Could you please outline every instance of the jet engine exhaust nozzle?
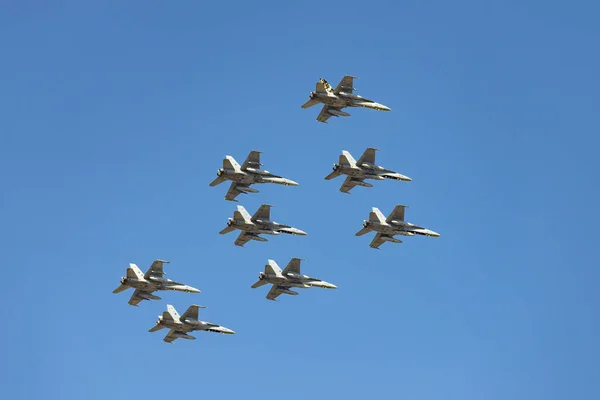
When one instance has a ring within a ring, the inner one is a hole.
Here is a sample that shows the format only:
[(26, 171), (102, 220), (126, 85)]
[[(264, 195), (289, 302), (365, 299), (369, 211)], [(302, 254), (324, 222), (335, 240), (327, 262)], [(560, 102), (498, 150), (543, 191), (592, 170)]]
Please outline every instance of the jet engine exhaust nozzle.
[(218, 169), (217, 174), (218, 177), (222, 176), (224, 172), (224, 170), (222, 169)]

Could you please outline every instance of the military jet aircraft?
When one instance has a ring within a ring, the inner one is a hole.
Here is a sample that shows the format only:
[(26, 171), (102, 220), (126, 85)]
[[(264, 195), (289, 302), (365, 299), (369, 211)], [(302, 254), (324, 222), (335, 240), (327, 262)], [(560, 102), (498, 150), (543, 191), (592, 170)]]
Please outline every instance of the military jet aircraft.
[(439, 237), (439, 234), (431, 230), (404, 221), (405, 208), (408, 206), (401, 205), (397, 205), (389, 216), (386, 219), (378, 208), (373, 207), (368, 221), (364, 221), (362, 229), (354, 235), (360, 236), (373, 231), (377, 232), (374, 238), (370, 244), (370, 247), (377, 248), (385, 242), (402, 243), (402, 241), (393, 237), (396, 235), (408, 236), (419, 235), (435, 237)]
[(348, 113), (341, 110), (346, 107), (362, 107), (385, 111), (392, 111), (389, 107), (364, 98), (358, 95), (354, 94), (353, 80), (358, 78), (351, 76), (344, 76), (336, 88), (332, 89), (331, 85), (324, 79), (322, 78), (317, 82), (315, 91), (309, 94), (309, 100), (300, 107), (306, 109), (322, 102), (324, 105), (316, 120), (325, 123), (331, 116), (341, 117), (339, 116), (351, 116)]
[(290, 287), (300, 288), (319, 287), (330, 289), (337, 289), (336, 285), (314, 278), (300, 274), (300, 267), (301, 259), (297, 258), (292, 258), (284, 270), (282, 271), (275, 261), (269, 259), (265, 267), (265, 271), (259, 274), (259, 280), (250, 288), (257, 288), (264, 285), (269, 284), (273, 285), (265, 298), (270, 300), (274, 300), (283, 293), (293, 295), (298, 295), (297, 292), (290, 290)]
[(194, 293), (200, 293), (200, 290), (190, 286), (164, 278), (163, 265), (169, 261), (156, 259), (144, 275), (136, 264), (130, 263), (127, 269), (126, 277), (122, 277), (120, 286), (113, 291), (113, 293), (119, 293), (130, 288), (136, 288), (128, 303), (129, 305), (136, 306), (143, 300), (160, 300), (161, 298), (152, 294), (154, 291), (165, 290), (171, 290)]
[(236, 334), (233, 330), (227, 328), (211, 322), (201, 321), (198, 318), (198, 310), (206, 307), (197, 305), (192, 305), (180, 316), (176, 310), (172, 305), (168, 304), (167, 311), (163, 312), (162, 316), (159, 316), (155, 326), (148, 331), (153, 332), (166, 328), (171, 329), (162, 341), (170, 343), (179, 338), (191, 340), (197, 339), (187, 333), (194, 331), (208, 331), (223, 334)]
[(232, 156), (227, 155), (223, 161), (223, 167), (217, 171), (217, 178), (210, 183), (210, 186), (216, 186), (228, 180), (232, 181), (231, 185), (225, 197), (226, 200), (234, 201), (239, 194), (258, 193), (258, 190), (249, 187), (253, 184), (268, 183), (280, 184), (287, 186), (298, 186), (297, 182), (271, 173), (265, 170), (261, 170), (260, 156), (261, 152), (257, 151), (251, 151), (241, 167)]
[(252, 217), (243, 206), (238, 205), (233, 218), (229, 218), (226, 228), (225, 228), (218, 233), (222, 234), (226, 234), (237, 229), (242, 231), (239, 235), (234, 244), (238, 246), (242, 246), (250, 240), (254, 240), (264, 242), (268, 240), (258, 235), (261, 234), (278, 235), (281, 233), (295, 235), (306, 235), (307, 233), (299, 229), (270, 220), (270, 210), (272, 206), (264, 203), (260, 207)]
[(388, 179), (392, 179), (404, 181), (411, 181), (411, 178), (379, 166), (375, 165), (375, 158), (377, 149), (373, 148), (367, 148), (357, 162), (348, 151), (343, 150), (339, 158), (339, 164), (334, 164), (333, 171), (324, 179), (330, 180), (343, 174), (347, 175), (340, 189), (341, 192), (349, 194), (350, 190), (356, 186), (372, 187), (372, 184), (364, 182), (365, 179), (381, 180)]

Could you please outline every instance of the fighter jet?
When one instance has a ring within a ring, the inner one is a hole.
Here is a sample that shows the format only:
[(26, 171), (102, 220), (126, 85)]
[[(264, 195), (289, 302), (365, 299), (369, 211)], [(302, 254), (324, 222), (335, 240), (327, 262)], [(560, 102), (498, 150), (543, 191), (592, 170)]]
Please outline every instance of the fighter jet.
[(261, 152), (257, 151), (251, 151), (241, 167), (232, 156), (227, 155), (223, 161), (223, 167), (217, 171), (217, 178), (210, 183), (210, 186), (216, 186), (228, 180), (232, 181), (231, 185), (225, 197), (226, 200), (234, 201), (239, 194), (258, 193), (258, 190), (249, 187), (253, 184), (268, 183), (280, 184), (287, 186), (298, 186), (297, 182), (271, 173), (265, 170), (261, 170), (260, 156)]
[(206, 307), (197, 305), (191, 305), (181, 317), (172, 305), (168, 304), (167, 311), (163, 312), (162, 316), (159, 316), (155, 326), (148, 331), (153, 332), (166, 328), (171, 329), (162, 341), (170, 343), (179, 338), (191, 340), (197, 339), (187, 333), (194, 331), (208, 331), (223, 334), (236, 334), (233, 330), (227, 328), (210, 322), (202, 321), (198, 320), (198, 310)]
[(378, 149), (372, 148), (367, 148), (357, 162), (348, 151), (343, 150), (339, 158), (339, 164), (334, 164), (333, 171), (324, 179), (330, 180), (344, 174), (347, 176), (340, 189), (341, 192), (349, 194), (350, 190), (356, 186), (372, 187), (372, 184), (364, 182), (364, 179), (382, 180), (386, 179), (392, 179), (404, 181), (411, 181), (411, 178), (387, 169), (383, 167), (375, 165), (375, 156)]
[(377, 248), (385, 242), (402, 243), (402, 241), (393, 237), (396, 235), (408, 236), (419, 235), (435, 237), (439, 237), (439, 234), (428, 229), (404, 221), (405, 208), (408, 206), (401, 205), (397, 205), (389, 216), (386, 219), (378, 208), (373, 207), (368, 221), (364, 221), (362, 229), (354, 235), (360, 236), (372, 231), (377, 232), (374, 238), (370, 244), (370, 247)]
[(122, 277), (120, 286), (113, 291), (113, 293), (119, 293), (130, 288), (136, 288), (128, 303), (129, 305), (136, 306), (143, 300), (160, 300), (161, 298), (152, 294), (154, 291), (165, 290), (171, 290), (194, 293), (200, 293), (200, 290), (184, 284), (163, 278), (163, 264), (170, 262), (156, 259), (144, 275), (136, 264), (130, 263), (127, 269), (126, 277)]
[(301, 259), (297, 258), (292, 258), (284, 270), (282, 271), (278, 265), (274, 260), (268, 260), (268, 264), (265, 265), (265, 271), (259, 274), (259, 280), (250, 288), (257, 288), (264, 285), (269, 284), (273, 285), (265, 298), (271, 300), (275, 300), (280, 294), (298, 295), (297, 292), (290, 290), (290, 287), (300, 288), (319, 287), (330, 289), (337, 289), (336, 285), (314, 278), (300, 274), (300, 267)]
[(227, 227), (219, 232), (221, 234), (226, 234), (237, 229), (242, 231), (236, 240), (234, 245), (242, 246), (250, 240), (265, 242), (268, 240), (258, 235), (262, 234), (278, 235), (281, 233), (295, 235), (306, 235), (306, 232), (288, 225), (281, 224), (270, 220), (270, 210), (272, 206), (264, 203), (260, 207), (252, 217), (243, 206), (237, 205), (237, 211), (234, 211), (234, 217), (228, 219)]
[(331, 116), (341, 117), (339, 116), (350, 116), (349, 113), (342, 111), (342, 108), (349, 107), (362, 107), (385, 111), (392, 111), (389, 107), (383, 105), (362, 97), (353, 93), (355, 89), (353, 86), (353, 80), (358, 78), (351, 76), (344, 76), (336, 88), (332, 89), (331, 85), (324, 79), (322, 78), (317, 82), (315, 91), (309, 94), (309, 100), (300, 107), (305, 109), (321, 103), (325, 104), (316, 120), (325, 123)]

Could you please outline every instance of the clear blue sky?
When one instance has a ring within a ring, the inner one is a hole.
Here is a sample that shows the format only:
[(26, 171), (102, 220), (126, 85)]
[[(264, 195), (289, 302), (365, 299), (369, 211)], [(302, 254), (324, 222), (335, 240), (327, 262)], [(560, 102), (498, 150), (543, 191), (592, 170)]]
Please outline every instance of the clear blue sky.
[[(0, 383), (7, 399), (162, 399), (176, 394), (201, 398), (381, 398), (415, 400), (600, 399), (598, 257), (600, 55), (597, 2), (522, 1), (391, 1), (289, 2), (106, 1), (7, 2), (0, 7), (0, 178), (0, 237), (5, 279), (0, 296), (4, 310)], [(223, 199), (227, 187), (208, 187), (226, 153), (242, 160), (250, 150), (261, 150), (265, 168), (300, 182), (301, 187), (260, 186), (261, 193), (239, 197), (251, 213), (263, 202), (274, 204), (273, 219), (307, 230), (307, 237), (270, 237), (268, 243), (250, 242), (245, 249), (233, 245), (235, 235), (218, 235), (236, 205)], [(356, 75), (358, 93), (392, 107), (391, 113), (354, 108), (351, 118), (332, 118), (326, 126), (315, 121), (319, 109), (300, 109), (320, 76), (335, 85), (344, 74)], [(111, 294), (130, 261), (145, 270), (156, 257), (171, 260), (167, 276), (201, 288), (202, 294), (162, 293), (164, 300), (128, 307), (129, 293)], [(413, 178), (413, 182), (377, 182), (373, 189), (357, 187), (349, 197), (337, 191), (342, 180), (324, 181), (343, 148), (358, 157), (366, 147), (379, 147), (378, 162)], [(276, 303), (265, 300), (266, 288), (250, 289), (269, 257), (284, 265), (292, 256), (306, 258), (303, 271), (339, 285), (338, 291), (310, 289)], [(405, 219), (441, 233), (441, 239), (416, 237), (372, 251), (369, 237), (354, 237), (373, 205), (387, 214), (398, 203), (409, 205)], [(169, 302), (182, 312), (191, 302), (207, 306), (200, 316), (236, 330), (233, 336), (197, 332), (197, 341), (162, 342), (163, 333), (147, 333)]]

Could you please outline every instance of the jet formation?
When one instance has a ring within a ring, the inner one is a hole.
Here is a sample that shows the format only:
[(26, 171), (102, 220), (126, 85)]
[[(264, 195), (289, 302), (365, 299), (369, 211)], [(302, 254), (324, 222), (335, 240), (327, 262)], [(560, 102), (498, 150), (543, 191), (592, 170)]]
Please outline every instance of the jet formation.
[(150, 329), (149, 332), (155, 332), (162, 329), (168, 328), (169, 332), (163, 339), (164, 342), (170, 343), (179, 338), (190, 340), (197, 339), (187, 333), (194, 331), (206, 331), (224, 334), (236, 334), (233, 330), (213, 323), (199, 320), (198, 314), (198, 310), (206, 307), (193, 304), (180, 316), (176, 310), (172, 305), (168, 304), (167, 311), (163, 312), (162, 316), (159, 316), (155, 326)]
[[(231, 155), (226, 155), (222, 162), (222, 167), (217, 170), (217, 176), (208, 186), (215, 187), (227, 181), (231, 182), (224, 199), (236, 202), (239, 195), (260, 192), (251, 185), (268, 183), (286, 186), (300, 186), (297, 182), (262, 169), (261, 151), (251, 150), (241, 166)], [(322, 77), (316, 84), (316, 89), (309, 94), (309, 100), (300, 107), (304, 109), (320, 104), (324, 105), (317, 117), (317, 121), (325, 123), (332, 117), (351, 116), (342, 109), (349, 107), (360, 107), (383, 111), (392, 111), (389, 107), (354, 93), (354, 76), (345, 75), (335, 89)], [(346, 176), (339, 191), (348, 194), (355, 186), (374, 187), (365, 180), (385, 180), (412, 181), (410, 177), (376, 164), (376, 148), (368, 147), (357, 161), (347, 150), (342, 150), (339, 160), (325, 179), (331, 180), (342, 175)], [(241, 204), (219, 234), (226, 234), (237, 230), (241, 231), (233, 244), (242, 247), (250, 240), (266, 242), (262, 234), (275, 235), (285, 234), (298, 235), (308, 235), (300, 229), (271, 220), (271, 204), (262, 204), (252, 217)], [(145, 274), (134, 264), (129, 264), (126, 275), (113, 293), (119, 293), (130, 288), (136, 289), (127, 303), (135, 307), (143, 300), (161, 300), (154, 292), (164, 290), (199, 293), (199, 289), (164, 278), (163, 264), (169, 262), (156, 259)], [(266, 299), (274, 301), (282, 294), (299, 295), (291, 289), (317, 287), (328, 289), (337, 289), (336, 285), (301, 273), (301, 258), (292, 258), (283, 271), (274, 260), (270, 259), (251, 288), (257, 288), (270, 284)], [(369, 245), (378, 250), (384, 242), (403, 243), (396, 236), (412, 236), (416, 235), (439, 237), (439, 233), (405, 221), (405, 205), (397, 205), (387, 219), (378, 208), (373, 207), (368, 220), (363, 221), (363, 228), (354, 235), (361, 236), (373, 231), (377, 232)], [(169, 330), (163, 341), (171, 344), (179, 338), (190, 340), (196, 339), (188, 333), (195, 331), (206, 331), (224, 334), (236, 334), (233, 330), (211, 322), (199, 320), (199, 309), (206, 307), (193, 304), (180, 316), (172, 304), (167, 304), (167, 311), (163, 312), (149, 332), (165, 329)]]
[(403, 181), (411, 181), (412, 179), (396, 172), (375, 164), (376, 151), (379, 149), (371, 148), (367, 148), (357, 162), (348, 151), (343, 150), (338, 163), (334, 164), (333, 171), (324, 179), (330, 180), (343, 174), (347, 176), (339, 190), (344, 193), (348, 193), (356, 186), (372, 187), (373, 185), (364, 181), (365, 179), (378, 180), (391, 179)]
[(275, 300), (280, 294), (298, 295), (298, 293), (289, 289), (292, 288), (300, 288), (319, 287), (329, 289), (337, 289), (336, 285), (306, 275), (302, 275), (300, 269), (301, 259), (293, 257), (283, 271), (274, 260), (268, 260), (268, 264), (265, 265), (265, 270), (259, 274), (259, 280), (250, 288), (257, 288), (267, 284), (273, 284), (266, 297), (268, 300)]
[(258, 193), (258, 190), (249, 186), (253, 184), (270, 183), (288, 186), (298, 186), (297, 182), (269, 172), (270, 171), (259, 169), (263, 165), (260, 161), (260, 151), (251, 151), (241, 166), (237, 162), (232, 156), (226, 155), (223, 161), (223, 167), (217, 170), (217, 178), (210, 183), (210, 186), (216, 186), (228, 180), (232, 181), (229, 189), (224, 199), (231, 201), (238, 201), (234, 199), (240, 194)]
[(397, 205), (389, 216), (386, 218), (377, 207), (373, 207), (368, 220), (363, 221), (363, 228), (354, 235), (361, 236), (372, 231), (377, 232), (369, 246), (373, 248), (379, 248), (380, 245), (386, 242), (402, 243), (401, 239), (394, 238), (395, 235), (410, 236), (419, 235), (434, 237), (441, 236), (436, 232), (404, 221), (406, 205)]
[(346, 117), (351, 115), (341, 109), (348, 107), (360, 107), (369, 108), (382, 111), (391, 111), (390, 108), (384, 105), (362, 97), (354, 93), (353, 81), (358, 78), (351, 76), (344, 76), (338, 85), (334, 90), (325, 79), (320, 78), (316, 85), (316, 90), (309, 93), (309, 100), (300, 107), (305, 109), (321, 103), (324, 105), (316, 120), (325, 123), (330, 117), (334, 116), (338, 117), (342, 116)]
[(190, 286), (164, 278), (163, 264), (170, 263), (167, 261), (156, 259), (144, 275), (136, 264), (130, 263), (126, 273), (126, 277), (122, 277), (120, 286), (115, 289), (112, 293), (119, 293), (133, 287), (135, 290), (128, 303), (129, 305), (136, 306), (143, 300), (159, 300), (162, 298), (152, 294), (153, 292), (163, 290), (171, 290), (192, 293), (200, 293), (200, 290)]
[(271, 205), (263, 203), (252, 217), (243, 206), (238, 205), (233, 217), (228, 219), (227, 226), (218, 234), (226, 234), (235, 230), (241, 230), (241, 232), (233, 244), (243, 247), (249, 240), (254, 240), (264, 242), (268, 240), (258, 235), (261, 234), (278, 235), (282, 233), (294, 235), (306, 235), (306, 232), (288, 225), (282, 224), (271, 220), (270, 215)]

